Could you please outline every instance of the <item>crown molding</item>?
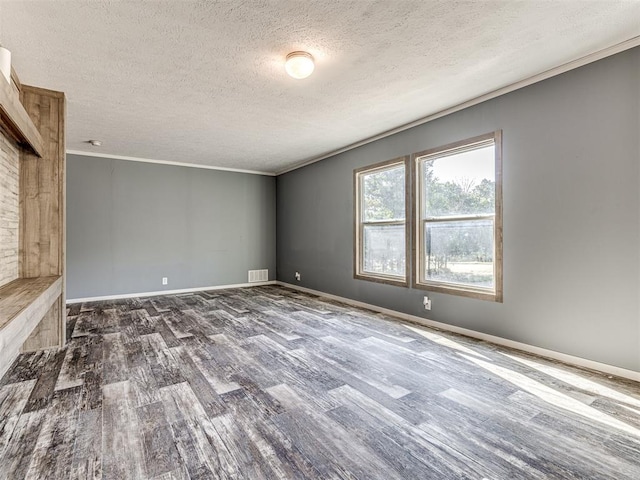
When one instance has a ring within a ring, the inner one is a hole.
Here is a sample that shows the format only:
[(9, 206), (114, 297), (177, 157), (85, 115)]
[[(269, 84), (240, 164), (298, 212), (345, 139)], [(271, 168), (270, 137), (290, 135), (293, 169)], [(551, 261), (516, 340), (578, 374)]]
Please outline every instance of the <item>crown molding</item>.
[(304, 167), (320, 161), (401, 132), (478, 104), (567, 72), (616, 54), (640, 46), (640, 35), (628, 40), (571, 61), (485, 94), (419, 119), (346, 146), (295, 164), (277, 172), (276, 175), (281, 175)]
[(76, 150), (66, 150), (66, 154), (119, 160), (148, 163), (203, 169), (240, 173), (267, 176), (275, 176), (275, 173), (250, 170), (221, 167), (199, 164), (187, 163), (172, 161), (153, 159), (138, 157), (117, 155), (102, 153), (91, 152)]

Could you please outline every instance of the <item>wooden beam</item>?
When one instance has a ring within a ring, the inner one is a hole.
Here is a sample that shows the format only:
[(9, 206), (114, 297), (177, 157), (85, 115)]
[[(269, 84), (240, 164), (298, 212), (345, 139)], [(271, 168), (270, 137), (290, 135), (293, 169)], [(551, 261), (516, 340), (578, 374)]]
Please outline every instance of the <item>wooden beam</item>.
[(19, 145), (32, 151), (39, 157), (44, 156), (44, 141), (39, 131), (23, 106), (20, 102), (19, 96), (10, 84), (3, 80), (0, 83), (0, 129), (4, 132)]

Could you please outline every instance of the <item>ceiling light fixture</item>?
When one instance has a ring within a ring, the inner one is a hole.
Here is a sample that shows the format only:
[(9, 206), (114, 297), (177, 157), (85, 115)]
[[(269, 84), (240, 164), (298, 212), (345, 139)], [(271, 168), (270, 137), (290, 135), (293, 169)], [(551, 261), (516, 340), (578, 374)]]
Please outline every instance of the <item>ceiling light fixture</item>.
[(102, 141), (98, 140), (89, 140), (88, 143), (95, 147), (98, 147), (102, 145)]
[(11, 85), (11, 52), (7, 49), (0, 45), (0, 71), (5, 78), (7, 82)]
[(296, 79), (304, 79), (311, 75), (315, 67), (312, 55), (306, 52), (300, 51), (294, 51), (296, 52), (289, 53), (286, 58), (285, 67), (286, 72), (292, 77)]

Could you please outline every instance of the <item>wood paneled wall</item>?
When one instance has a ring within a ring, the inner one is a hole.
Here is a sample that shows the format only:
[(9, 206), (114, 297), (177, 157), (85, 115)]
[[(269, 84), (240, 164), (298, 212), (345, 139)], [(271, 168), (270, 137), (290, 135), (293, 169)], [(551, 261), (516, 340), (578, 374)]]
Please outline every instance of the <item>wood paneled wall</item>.
[(4, 136), (0, 134), (0, 286), (18, 278), (19, 220), (19, 155), (17, 147)]
[(20, 207), (21, 221), (20, 244), (20, 276), (24, 278), (47, 276), (62, 275), (64, 266), (64, 180), (65, 148), (64, 131), (65, 101), (63, 93), (23, 85), (21, 92), (22, 103), (44, 139), (44, 156), (40, 158), (23, 150), (21, 155), (20, 170)]

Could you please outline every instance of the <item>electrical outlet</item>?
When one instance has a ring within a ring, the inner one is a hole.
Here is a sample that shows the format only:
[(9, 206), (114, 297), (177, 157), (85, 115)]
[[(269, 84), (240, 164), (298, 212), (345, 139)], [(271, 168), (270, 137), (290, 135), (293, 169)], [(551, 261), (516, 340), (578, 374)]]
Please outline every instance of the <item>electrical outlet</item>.
[(301, 279), (301, 274), (299, 272), (295, 272), (295, 279), (298, 281), (302, 280)]
[(162, 285), (167, 285), (168, 283), (168, 277), (162, 277)]
[(431, 310), (431, 300), (428, 296), (424, 296), (423, 303), (425, 310)]

